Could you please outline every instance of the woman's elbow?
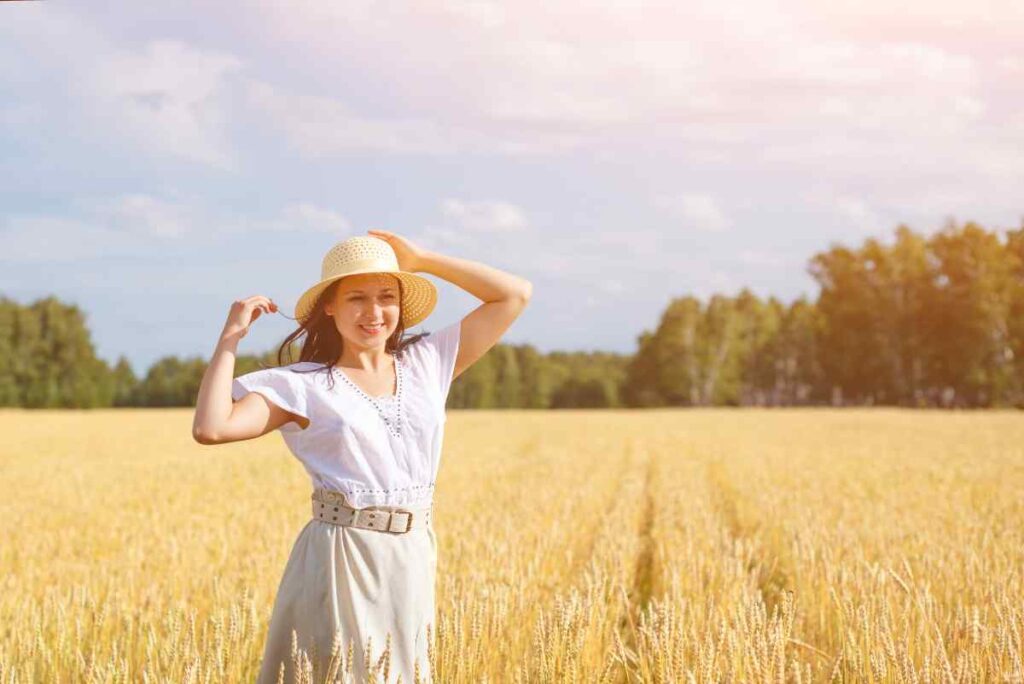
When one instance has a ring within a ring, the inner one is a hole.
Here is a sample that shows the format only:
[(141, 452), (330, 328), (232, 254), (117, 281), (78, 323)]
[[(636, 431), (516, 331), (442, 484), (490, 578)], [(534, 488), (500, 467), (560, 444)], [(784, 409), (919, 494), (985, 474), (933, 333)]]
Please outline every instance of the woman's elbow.
[(523, 289), (520, 296), (524, 304), (528, 303), (532, 295), (533, 286), (531, 281), (525, 280), (524, 282)]
[(210, 445), (219, 444), (220, 442), (216, 435), (198, 428), (193, 427), (192, 434), (194, 441), (202, 445)]

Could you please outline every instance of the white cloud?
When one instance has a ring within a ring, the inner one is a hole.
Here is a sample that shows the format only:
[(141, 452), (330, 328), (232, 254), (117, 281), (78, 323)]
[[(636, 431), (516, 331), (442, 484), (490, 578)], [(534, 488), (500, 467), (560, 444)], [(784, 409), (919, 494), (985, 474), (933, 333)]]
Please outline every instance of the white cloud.
[(506, 9), (502, 3), (479, 0), (445, 0), (440, 5), (444, 11), (486, 29), (501, 27), (507, 19)]
[(107, 203), (105, 208), (114, 225), (128, 231), (136, 231), (162, 237), (178, 238), (190, 231), (190, 211), (187, 206), (144, 194), (127, 194)]
[(824, 187), (814, 187), (806, 190), (801, 197), (802, 206), (812, 210), (818, 222), (827, 229), (817, 229), (827, 237), (850, 245), (859, 244), (864, 238), (871, 237), (883, 239), (890, 235), (897, 224), (905, 219), (911, 211), (909, 206), (918, 200), (919, 196), (902, 198), (908, 203), (902, 207), (898, 202), (884, 202), (880, 199), (845, 193), (842, 188)]
[(467, 235), (461, 231), (449, 227), (434, 225), (427, 225), (418, 232), (416, 241), (427, 248), (433, 249), (456, 248), (462, 249), (467, 245)]
[(0, 220), (0, 233), (4, 246), (2, 254), (4, 260), (15, 263), (60, 262), (129, 253), (138, 249), (151, 249), (155, 246), (174, 243), (186, 236), (212, 233), (213, 221), (203, 225), (208, 219), (194, 206), (180, 199), (166, 199), (141, 193), (101, 198), (81, 198), (74, 201), (72, 209), (66, 214), (29, 213), (9, 214)]
[[(1024, 104), (1024, 90), (1007, 87), (1021, 63), (1014, 50), (1024, 39), (1023, 5), (997, 0), (989, 13), (971, 14), (953, 4), (912, 0), (897, 14), (854, 3), (739, 3), (634, 1), (595, 3), (572, 0), (558, 3), (558, 25), (552, 25), (552, 9), (535, 3), (447, 2), (437, 8), (395, 3), (342, 7), (300, 0), (266, 10), (269, 31), (303, 47), (307, 67), (320, 74), (347, 73), (351, 64), (367, 65), (361, 77), (375, 84), (367, 107), (351, 89), (307, 92), (290, 84), (264, 82), (250, 87), (253, 102), (304, 156), (343, 157), (363, 153), (449, 157), (484, 155), (577, 159), (584, 154), (599, 167), (668, 159), (721, 171), (740, 166), (765, 184), (825, 179), (837, 188), (872, 177), (874, 186), (857, 188), (873, 201), (887, 205), (928, 192), (958, 192), (969, 184), (1002, 212), (1019, 201), (1014, 186), (1024, 171), (1024, 128), (1013, 123)], [(696, 198), (677, 207), (688, 227), (721, 231), (734, 222), (711, 201)], [(955, 181), (936, 179), (937, 168), (957, 168)], [(803, 187), (790, 185), (798, 209)]]
[(200, 203), (199, 199), (173, 194), (169, 199), (138, 193), (105, 198), (86, 198), (75, 201), (73, 210), (66, 215), (36, 213), (14, 214), (0, 219), (0, 234), (4, 247), (0, 254), (0, 260), (15, 263), (56, 262), (132, 253), (183, 242), (186, 238), (194, 243), (229, 235), (257, 232), (319, 232), (336, 234), (340, 240), (352, 233), (351, 223), (335, 210), (305, 202), (286, 205), (275, 215), (264, 217), (229, 215)]
[(290, 230), (289, 229), (325, 232), (342, 235), (352, 231), (352, 226), (349, 220), (334, 210), (307, 203), (298, 203), (289, 205), (284, 208), (281, 220), (275, 223), (279, 229)]
[(679, 195), (660, 196), (656, 201), (659, 205), (681, 218), (686, 228), (703, 231), (718, 232), (726, 230), (732, 223), (719, 206), (715, 199), (708, 195), (684, 193)]
[(0, 262), (33, 264), (64, 263), (103, 256), (124, 246), (124, 236), (120, 231), (74, 218), (39, 215), (10, 215), (0, 223), (0, 236), (4, 246), (0, 253)]
[(736, 258), (739, 263), (752, 266), (773, 267), (781, 266), (786, 262), (785, 258), (777, 254), (754, 250), (740, 250)]
[(412, 239), (427, 249), (455, 249), (468, 254), (480, 254), (480, 258), (491, 258), (498, 254), (502, 258), (514, 260), (528, 249), (537, 228), (531, 224), (522, 208), (510, 202), (495, 199), (481, 200), (466, 200), (454, 198), (445, 198), (439, 203), (440, 222), (431, 223), (411, 232)]
[(576, 274), (580, 274), (583, 269), (579, 269), (579, 260), (571, 257), (568, 253), (564, 253), (554, 249), (540, 250), (532, 255), (529, 266), (532, 272), (551, 277), (570, 277)]
[(286, 233), (323, 233), (337, 236), (338, 240), (348, 237), (353, 231), (353, 225), (347, 217), (335, 209), (306, 202), (294, 202), (285, 205), (275, 213), (264, 216), (255, 215), (222, 215), (206, 209), (201, 219), (201, 223), (209, 233), (233, 234), (259, 232)]
[(514, 204), (498, 200), (466, 201), (447, 197), (441, 203), (442, 216), (452, 225), (459, 229), (481, 232), (512, 232), (521, 231), (528, 226), (528, 221), (522, 209)]
[(442, 127), (427, 120), (412, 118), (396, 118), (388, 120), (376, 120), (358, 115), (340, 100), (331, 97), (283, 93), (266, 83), (252, 81), (248, 84), (247, 93), (250, 104), (261, 110), (282, 129), (294, 146), (309, 157), (370, 150), (395, 153), (443, 154), (455, 152)]
[(87, 68), (83, 80), (75, 86), (77, 95), (98, 119), (106, 119), (122, 134), (130, 136), (137, 144), (168, 156), (181, 157), (221, 168), (232, 167), (232, 155), (227, 137), (229, 103), (226, 83), (241, 68), (242, 62), (231, 54), (200, 49), (181, 42), (161, 40), (152, 42), (140, 51), (117, 51), (101, 56)]
[(628, 229), (609, 230), (609, 229), (595, 231), (588, 239), (591, 244), (614, 255), (627, 257), (631, 259), (655, 259), (664, 258), (667, 250), (663, 243), (666, 236), (663, 231), (651, 228), (632, 228)]
[(104, 31), (104, 25), (87, 20), (88, 10), (50, 3), (23, 3), (25, 7), (11, 8), (0, 23), (0, 91), (9, 94), (0, 100), (0, 133), (7, 129), (12, 137), (22, 142), (36, 138), (47, 144), (55, 136), (63, 136), (72, 150), (82, 143), (99, 146), (123, 163), (124, 151), (150, 153), (158, 159), (188, 160), (223, 169), (232, 168), (233, 156), (227, 133), (232, 115), (232, 81), (243, 65), (240, 59), (229, 52), (201, 48), (180, 40), (120, 41)]
[[(793, 210), (816, 209), (851, 231), (888, 230), (905, 215), (953, 208), (965, 215), (983, 206), (1005, 213), (1019, 204), (1018, 182), (1024, 170), (1024, 129), (1015, 114), (1024, 106), (1021, 89), (1010, 87), (1024, 64), (1014, 51), (1024, 38), (1023, 5), (996, 0), (984, 14), (968, 11), (953, 0), (909, 0), (898, 14), (851, 0), (825, 4), (737, 2), (724, 6), (705, 0), (685, 4), (626, 0), (598, 3), (569, 0), (558, 4), (559, 23), (545, 4), (446, 0), (437, 5), (359, 2), (342, 5), (298, 0), (287, 5), (267, 4), (255, 20), (266, 23), (260, 42), (220, 48), (135, 36), (132, 44), (104, 34), (104, 13), (94, 27), (60, 6), (42, 7), (35, 22), (0, 27), (0, 86), (17, 85), (17, 95), (0, 106), (2, 134), (16, 140), (37, 114), (70, 120), (89, 114), (78, 130), (166, 158), (230, 169), (245, 150), (231, 142), (248, 135), (257, 153), (278, 152), (265, 136), (276, 131), (304, 157), (425, 156), (454, 158), (469, 165), (494, 163), (475, 155), (563, 157), (575, 174), (590, 162), (596, 174), (626, 168), (662, 174), (665, 160), (679, 161), (680, 172), (738, 170), (736, 182), (751, 183), (750, 202), (761, 201), (768, 192), (790, 192)], [(82, 218), (171, 238), (194, 226), (225, 230), (307, 230), (350, 231), (345, 211), (298, 202), (260, 218), (218, 217), (196, 200), (140, 194), (111, 216)], [(512, 255), (517, 239), (500, 240), (499, 231), (535, 230), (520, 209), (453, 199), (419, 235), (438, 244), (493, 248)], [(721, 233), (739, 225), (744, 199), (730, 191), (728, 175), (710, 175), (691, 182), (703, 191), (656, 201), (690, 229)], [(656, 234), (679, 225), (661, 221), (634, 244), (598, 227), (587, 238), (614, 256), (678, 248)], [(50, 100), (31, 100), (22, 73), (40, 63)], [(272, 56), (287, 58), (290, 72), (255, 68)], [(818, 182), (833, 194), (817, 205), (805, 195)], [(28, 57), (11, 62), (21, 49)]]
[(879, 215), (874, 211), (862, 200), (858, 198), (845, 196), (836, 198), (835, 208), (839, 216), (848, 228), (852, 228), (854, 232), (865, 236), (872, 235), (878, 236), (889, 231), (891, 227), (883, 222)]
[(905, 197), (894, 203), (897, 208), (906, 213), (915, 212), (921, 214), (939, 217), (958, 215), (965, 218), (984, 203), (978, 193), (968, 188), (957, 188), (926, 190), (912, 197)]
[(570, 132), (552, 132), (533, 135), (528, 131), (491, 132), (479, 122), (462, 123), (451, 117), (432, 115), (371, 116), (360, 114), (339, 97), (296, 93), (284, 91), (268, 83), (253, 80), (247, 83), (246, 92), (249, 105), (266, 116), (271, 123), (278, 127), (294, 148), (309, 158), (340, 156), (368, 152), (411, 155), (452, 156), (463, 154), (500, 154), (512, 156), (540, 154), (555, 154), (579, 146), (582, 141), (580, 136)]
[(1024, 60), (1014, 55), (1009, 55), (999, 58), (996, 62), (997, 67), (1012, 72), (1024, 72)]
[[(734, 159), (798, 169), (827, 160), (841, 170), (861, 162), (863, 145), (873, 145), (872, 159), (890, 143), (916, 148), (919, 157), (938, 155), (964, 159), (965, 171), (1011, 173), (1018, 160), (990, 161), (1024, 144), (1024, 134), (1000, 137), (1001, 126), (1022, 106), (1020, 90), (998, 86), (1021, 63), (1010, 48), (1024, 40), (1021, 5), (1002, 0), (977, 16), (953, 5), (911, 0), (899, 15), (854, 3), (772, 5), (744, 1), (725, 6), (705, 0), (685, 4), (625, 0), (600, 4), (571, 0), (558, 5), (559, 26), (572, 26), (572, 31), (553, 29), (549, 7), (527, 2), (512, 5), (484, 0), (448, 0), (430, 8), (404, 3), (328, 3), (300, 0), (284, 5), (267, 3), (258, 19), (308, 80), (274, 81), (267, 72), (241, 82), (250, 112), (234, 111), (231, 97), (243, 64), (233, 53), (160, 40), (129, 51), (90, 38), (88, 50), (67, 49), (69, 69), (88, 75), (80, 94), (98, 107), (100, 117), (147, 149), (227, 168), (234, 160), (227, 131), (235, 113), (263, 115), (303, 156), (344, 156), (368, 152), (436, 156), (479, 154), (553, 156), (584, 149), (613, 160), (617, 149), (635, 150), (639, 144), (719, 165)], [(79, 33), (61, 29), (73, 42)], [(8, 120), (25, 116), (9, 110)]]
[[(708, 1), (682, 4), (658, 2), (589, 3), (575, 0), (558, 4), (560, 25), (573, 27), (571, 32), (552, 30), (550, 9), (529, 3), (507, 5), (479, 2), (448, 2), (441, 13), (403, 4), (376, 5), (373, 12), (356, 17), (350, 8), (299, 1), (269, 8), (265, 17), (273, 32), (300, 41), (312, 51), (311, 58), (330, 64), (353, 60), (378, 66), (377, 76), (393, 90), (413, 95), (428, 94), (433, 120), (482, 121), (491, 131), (506, 130), (517, 123), (539, 132), (560, 125), (586, 126), (591, 137), (604, 134), (608, 125), (689, 124), (716, 116), (719, 123), (812, 120), (815, 112), (805, 104), (829, 96), (850, 96), (861, 106), (877, 99), (878, 90), (903, 94), (910, 99), (942, 93), (969, 95), (981, 72), (970, 54), (927, 42), (908, 31), (888, 40), (848, 38), (819, 21), (815, 11), (745, 1), (726, 6)], [(427, 64), (414, 54), (394, 54), (394, 44), (415, 45), (432, 57)], [(899, 22), (894, 17), (874, 16), (879, 28)], [(857, 24), (855, 7), (846, 22)]]
[(626, 286), (621, 279), (613, 278), (599, 278), (594, 284), (599, 291), (610, 296), (617, 296), (626, 292)]

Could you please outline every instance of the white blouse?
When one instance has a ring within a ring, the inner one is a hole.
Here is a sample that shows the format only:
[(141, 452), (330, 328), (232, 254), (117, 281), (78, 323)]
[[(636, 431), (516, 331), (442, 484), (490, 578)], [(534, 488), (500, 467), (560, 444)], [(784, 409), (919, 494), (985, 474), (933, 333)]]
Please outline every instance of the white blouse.
[(397, 357), (397, 393), (380, 398), (369, 397), (340, 370), (334, 368), (334, 387), (329, 387), (325, 363), (303, 362), (255, 371), (233, 378), (232, 397), (237, 401), (250, 392), (258, 392), (272, 402), (311, 421), (305, 430), (294, 420), (279, 427), (285, 443), (311, 476), (313, 486), (343, 492), (354, 507), (373, 506), (430, 505), (439, 468), (446, 416), (445, 405), (452, 380), (460, 336), (461, 319), (408, 345)]

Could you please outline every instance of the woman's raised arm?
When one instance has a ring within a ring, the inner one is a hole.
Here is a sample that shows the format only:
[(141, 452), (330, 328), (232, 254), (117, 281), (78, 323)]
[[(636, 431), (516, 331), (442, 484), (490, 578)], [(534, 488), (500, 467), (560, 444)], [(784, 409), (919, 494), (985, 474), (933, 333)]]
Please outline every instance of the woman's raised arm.
[(388, 231), (370, 230), (370, 234), (388, 241), (395, 250), (402, 268), (410, 271), (430, 273), (450, 282), (483, 301), (478, 307), (462, 318), (457, 352), (452, 378), (457, 377), (495, 345), (528, 304), (532, 294), (532, 283), (521, 276), (505, 272), (484, 263), (447, 255), (420, 248), (407, 239)]
[(233, 302), (209, 366), (204, 373), (198, 394), (192, 432), (193, 438), (201, 444), (216, 444), (254, 438), (276, 429), (288, 422), (301, 419), (271, 401), (263, 394), (249, 393), (236, 402), (232, 399), (232, 387), (238, 343), (247, 333), (252, 323), (263, 313), (269, 314), (277, 311), (277, 306), (267, 297), (256, 295)]

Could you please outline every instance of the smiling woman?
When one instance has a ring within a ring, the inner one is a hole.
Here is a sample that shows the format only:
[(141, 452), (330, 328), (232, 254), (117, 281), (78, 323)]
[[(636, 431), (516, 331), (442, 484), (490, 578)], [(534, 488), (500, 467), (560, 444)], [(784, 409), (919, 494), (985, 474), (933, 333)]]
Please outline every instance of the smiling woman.
[[(378, 275), (353, 275), (338, 281), (335, 296), (335, 306), (339, 306), (343, 309), (347, 307), (352, 311), (352, 317), (359, 321), (361, 317), (373, 319), (377, 317), (372, 312), (364, 316), (362, 308), (365, 302), (376, 300), (380, 302), (382, 308), (381, 313), (396, 318), (398, 307), (400, 284), (391, 282), (392, 278)], [(357, 325), (366, 334), (372, 336), (383, 332), (388, 326), (385, 320), (367, 320)]]
[[(203, 377), (193, 432), (200, 443), (211, 444), (248, 439), (279, 428), (287, 446), (312, 477), (311, 519), (298, 535), (278, 587), (257, 684), (298, 677), (292, 657), (293, 636), (317, 682), (325, 677), (333, 647), (344, 656), (351, 646), (352, 661), (334, 663), (355, 673), (358, 682), (379, 676), (378, 665), (403, 682), (430, 681), (435, 614), (437, 543), (432, 520), (433, 493), (439, 470), (446, 418), (445, 404), (454, 378), (493, 345), (526, 304), (531, 286), (525, 281), (478, 264), (423, 251), (400, 237), (384, 232), (384, 237), (353, 237), (333, 247), (323, 259), (321, 279), (301, 296), (295, 311), (301, 327), (278, 349), (279, 362), (295, 336), (306, 335), (299, 361), (242, 375), (230, 381), (230, 403), (224, 404), (222, 379), (231, 375), (234, 344), (261, 311), (277, 308), (260, 297), (236, 303), (214, 360)], [(403, 339), (405, 329), (427, 317), (437, 303), (435, 286), (412, 270), (428, 270), (465, 287), (485, 301), (476, 310), (434, 332)]]

